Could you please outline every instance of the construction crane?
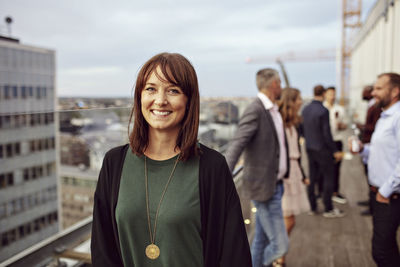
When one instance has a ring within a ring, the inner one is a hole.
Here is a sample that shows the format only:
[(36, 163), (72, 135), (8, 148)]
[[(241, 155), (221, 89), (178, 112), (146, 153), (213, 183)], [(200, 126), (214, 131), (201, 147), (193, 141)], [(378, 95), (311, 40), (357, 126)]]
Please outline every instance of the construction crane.
[(291, 62), (298, 61), (305, 62), (310, 61), (308, 62), (317, 61), (332, 61), (336, 60), (335, 49), (333, 48), (331, 49), (325, 49), (310, 51), (304, 51), (290, 52), (276, 56), (269, 56), (249, 57), (245, 58), (247, 63), (256, 63), (275, 62), (279, 65), (285, 82), (285, 87), (290, 87), (290, 83), (289, 78), (284, 65), (284, 62)]
[(340, 90), (341, 94), (340, 100), (340, 104), (344, 105), (349, 92), (350, 70), (351, 66), (350, 62), (353, 39), (361, 26), (361, 16), (362, 0), (342, 0), (342, 34), (341, 57), (341, 72), (340, 76), (341, 84)]
[[(340, 98), (339, 103), (344, 106), (349, 91), (350, 69), (351, 45), (355, 36), (362, 24), (361, 21), (361, 14), (362, 0), (342, 0), (342, 42), (340, 50), (341, 51), (340, 56)], [(295, 61), (313, 61), (336, 60), (336, 49), (320, 49), (322, 50), (289, 52), (285, 54), (277, 56), (268, 56), (248, 57), (246, 60), (247, 63), (253, 63), (276, 62), (280, 67), (287, 87), (291, 86), (290, 85), (289, 79), (286, 71), (284, 67), (284, 62)]]

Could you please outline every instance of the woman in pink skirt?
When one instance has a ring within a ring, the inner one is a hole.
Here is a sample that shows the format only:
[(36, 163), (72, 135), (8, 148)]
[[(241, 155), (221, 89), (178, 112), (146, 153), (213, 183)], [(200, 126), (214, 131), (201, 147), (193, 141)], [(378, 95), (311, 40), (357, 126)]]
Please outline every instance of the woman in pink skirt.
[[(287, 88), (282, 91), (281, 99), (279, 103), (279, 108), (284, 124), (287, 140), (290, 163), (290, 171), (289, 178), (284, 180), (284, 193), (282, 199), (282, 207), (286, 229), (289, 235), (295, 224), (295, 215), (305, 212), (310, 210), (309, 202), (307, 196), (305, 185), (309, 183), (309, 180), (305, 177), (304, 172), (301, 166), (301, 154), (299, 140), (299, 128), (301, 120), (299, 113), (302, 103), (302, 99), (299, 90), (294, 88)], [(284, 266), (284, 257), (275, 262), (275, 266)]]

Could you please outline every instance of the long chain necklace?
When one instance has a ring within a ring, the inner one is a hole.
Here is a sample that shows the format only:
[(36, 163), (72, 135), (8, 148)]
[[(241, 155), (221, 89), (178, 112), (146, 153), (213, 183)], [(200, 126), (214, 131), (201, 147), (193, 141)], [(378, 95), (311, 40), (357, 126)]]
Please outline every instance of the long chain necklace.
[(148, 181), (146, 155), (145, 158), (144, 162), (145, 172), (145, 179), (146, 199), (147, 217), (149, 234), (150, 236), (150, 244), (146, 247), (145, 252), (146, 256), (150, 259), (154, 259), (153, 260), (158, 258), (160, 254), (160, 250), (158, 246), (155, 243), (157, 220), (159, 212), (160, 207), (165, 194), (169, 184), (171, 181), (178, 162), (179, 160), (179, 155), (178, 155), (170, 175), (163, 191), (159, 202), (158, 205), (154, 222), (154, 229), (152, 233), (151, 225), (149, 207)]

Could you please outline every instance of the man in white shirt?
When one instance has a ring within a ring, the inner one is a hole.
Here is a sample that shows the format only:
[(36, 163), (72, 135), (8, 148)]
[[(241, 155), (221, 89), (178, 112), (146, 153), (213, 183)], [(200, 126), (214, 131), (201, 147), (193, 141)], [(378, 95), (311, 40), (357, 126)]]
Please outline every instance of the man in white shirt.
[(225, 156), (230, 169), (232, 172), (242, 152), (244, 157), (243, 178), (243, 194), (245, 198), (251, 199), (257, 209), (256, 216), (254, 239), (251, 248), (253, 267), (271, 266), (274, 261), (282, 257), (288, 251), (288, 237), (284, 223), (281, 205), (281, 200), (283, 193), (283, 179), (288, 177), (290, 165), (282, 118), (278, 109), (277, 102), (281, 93), (281, 82), (277, 71), (269, 68), (257, 71), (256, 81), (259, 92), (256, 99), (246, 108), (239, 122), (238, 129), (231, 141)]
[[(344, 108), (336, 103), (336, 92), (335, 87), (327, 87), (325, 94), (325, 100), (323, 104), (329, 111), (329, 120), (332, 137), (336, 146), (338, 151), (343, 151), (343, 145), (344, 131), (347, 127)], [(340, 204), (344, 204), (348, 201), (340, 193), (339, 189), (340, 181), (340, 172), (341, 160), (337, 160), (334, 165), (334, 172), (333, 191), (332, 200)]]
[[(400, 74), (394, 73), (384, 73), (379, 75), (374, 87), (372, 94), (382, 110), (369, 144), (363, 144), (359, 141), (360, 151), (361, 155), (368, 158), (368, 179), (370, 186), (370, 198), (372, 209), (373, 223), (372, 254), (374, 259), (378, 266), (399, 266), (400, 262), (400, 256), (399, 247), (397, 243), (397, 234), (400, 223)], [(349, 147), (352, 152), (353, 150), (349, 140)]]

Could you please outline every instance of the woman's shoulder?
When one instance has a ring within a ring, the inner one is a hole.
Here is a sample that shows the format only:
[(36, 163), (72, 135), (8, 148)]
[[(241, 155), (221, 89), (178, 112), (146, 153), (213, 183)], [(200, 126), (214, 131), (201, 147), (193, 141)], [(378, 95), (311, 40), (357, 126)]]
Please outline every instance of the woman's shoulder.
[(204, 170), (214, 171), (218, 170), (221, 171), (221, 167), (223, 169), (227, 168), (229, 171), (225, 157), (219, 152), (202, 144), (200, 144), (200, 168)]
[(201, 159), (206, 160), (212, 161), (217, 160), (225, 160), (224, 156), (219, 152), (203, 144), (199, 143), (200, 147), (200, 155)]
[(118, 160), (119, 157), (120, 159), (124, 158), (127, 150), (128, 150), (129, 146), (129, 144), (125, 144), (125, 145), (118, 146), (111, 149), (107, 151), (104, 158), (105, 160), (107, 159)]

